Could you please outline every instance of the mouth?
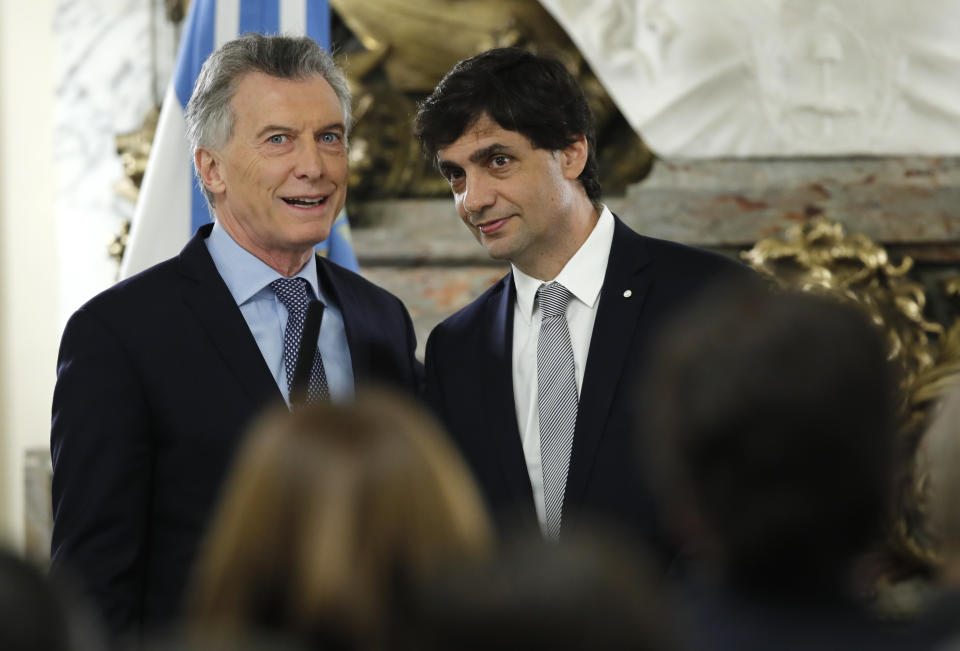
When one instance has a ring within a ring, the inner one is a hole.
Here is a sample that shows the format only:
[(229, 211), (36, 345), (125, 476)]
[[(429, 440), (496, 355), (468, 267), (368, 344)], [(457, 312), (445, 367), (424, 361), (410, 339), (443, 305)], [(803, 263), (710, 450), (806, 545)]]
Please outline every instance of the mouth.
[(327, 199), (327, 195), (322, 196), (310, 196), (288, 197), (282, 197), (282, 200), (287, 204), (296, 208), (314, 208), (324, 204)]
[(488, 235), (497, 232), (510, 218), (509, 216), (503, 218), (492, 220), (476, 225), (476, 228), (485, 235)]

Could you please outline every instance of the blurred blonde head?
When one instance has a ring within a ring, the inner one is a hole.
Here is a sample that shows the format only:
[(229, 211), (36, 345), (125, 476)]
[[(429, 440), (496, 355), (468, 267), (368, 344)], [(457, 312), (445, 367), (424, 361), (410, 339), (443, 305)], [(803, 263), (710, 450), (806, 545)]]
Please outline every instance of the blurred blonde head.
[(196, 569), (192, 617), (197, 630), (222, 633), (253, 628), (279, 629), (302, 635), (332, 635), (346, 641), (377, 634), (389, 607), (389, 596), (398, 578), (417, 580), (451, 563), (484, 559), (492, 546), (491, 525), (469, 471), (435, 423), (413, 404), (379, 392), (349, 404), (324, 404), (268, 414), (255, 426), (237, 459)]

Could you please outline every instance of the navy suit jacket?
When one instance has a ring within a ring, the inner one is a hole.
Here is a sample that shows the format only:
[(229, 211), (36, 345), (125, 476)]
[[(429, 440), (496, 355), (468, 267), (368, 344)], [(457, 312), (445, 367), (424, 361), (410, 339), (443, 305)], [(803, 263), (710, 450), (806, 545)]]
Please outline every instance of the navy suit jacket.
[[(284, 405), (282, 396), (239, 309), (203, 243), (212, 226), (202, 227), (179, 255), (110, 288), (81, 307), (68, 322), (61, 341), (52, 418), (53, 510), (52, 568), (54, 572), (67, 568), (95, 601), (113, 632), (135, 632), (168, 624), (176, 617), (194, 557), (237, 445), (251, 419), (269, 405)], [(354, 273), (318, 257), (318, 280), (342, 310), (357, 387), (371, 381), (416, 391), (420, 369), (414, 356), (415, 334), (407, 311), (397, 298)]]
[[(635, 450), (634, 380), (649, 354), (649, 338), (675, 309), (690, 300), (711, 280), (723, 276), (752, 277), (746, 268), (718, 254), (639, 235), (616, 218), (614, 235), (585, 368), (564, 501), (561, 538), (583, 518), (615, 525), (633, 534), (644, 536), (657, 548), (666, 544), (657, 532), (650, 493), (638, 476), (639, 459)], [(430, 335), (426, 349), (426, 390), (428, 399), (468, 460), (501, 528), (535, 525), (536, 513), (516, 416), (512, 370), (513, 321), (516, 292), (510, 273), (472, 303), (437, 326)]]

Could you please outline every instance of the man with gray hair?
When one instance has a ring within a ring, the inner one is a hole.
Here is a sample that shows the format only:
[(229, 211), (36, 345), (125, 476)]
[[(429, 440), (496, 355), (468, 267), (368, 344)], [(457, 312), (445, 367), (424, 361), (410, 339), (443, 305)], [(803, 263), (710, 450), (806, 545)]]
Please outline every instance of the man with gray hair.
[(54, 531), (52, 545), (52, 571), (74, 573), (98, 605), (112, 631), (136, 633), (173, 622), (179, 612), (189, 572), (217, 494), (240, 436), (253, 416), (271, 403), (350, 399), (357, 387), (369, 381), (415, 390), (420, 373), (410, 315), (398, 299), (355, 274), (316, 255), (313, 248), (327, 237), (346, 197), (351, 96), (342, 72), (311, 39), (248, 34), (219, 48), (204, 64), (186, 111), (187, 133), (193, 147), (196, 173), (215, 220), (200, 229), (179, 255), (120, 283), (92, 299), (72, 316), (63, 334), (53, 406), (52, 435)]

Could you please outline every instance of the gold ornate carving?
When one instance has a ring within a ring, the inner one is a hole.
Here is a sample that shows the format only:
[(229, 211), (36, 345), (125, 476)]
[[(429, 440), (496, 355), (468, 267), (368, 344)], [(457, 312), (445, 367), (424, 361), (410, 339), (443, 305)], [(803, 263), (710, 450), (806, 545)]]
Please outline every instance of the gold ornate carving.
[(598, 128), (598, 156), (605, 191), (622, 191), (628, 184), (642, 179), (650, 168), (653, 156), (628, 125), (568, 37), (541, 5), (533, 0), (331, 0), (331, 6), (366, 49), (337, 57), (347, 73), (354, 94), (356, 123), (351, 139), (351, 200), (398, 197), (446, 196), (450, 189), (428, 161), (424, 160), (410, 131), (417, 101), (425, 97), (457, 61), (493, 47), (515, 45), (558, 56), (578, 78), (590, 103)]
[(120, 229), (110, 240), (108, 244), (108, 255), (118, 264), (118, 269), (122, 261), (124, 252), (127, 245), (132, 222), (128, 219), (124, 219), (121, 224)]
[[(951, 389), (960, 386), (960, 318), (948, 329), (924, 316), (927, 299), (923, 286), (907, 277), (913, 265), (912, 259), (906, 256), (898, 265), (891, 262), (886, 250), (862, 234), (846, 234), (840, 224), (821, 219), (789, 228), (783, 237), (763, 239), (741, 256), (751, 267), (782, 286), (798, 290), (828, 293), (861, 305), (886, 336), (889, 359), (900, 370), (901, 443), (906, 454), (900, 475), (890, 537), (891, 549), (902, 566), (928, 569), (939, 565), (937, 542), (929, 527), (927, 489), (929, 474), (919, 453), (929, 414), (936, 401)], [(960, 294), (960, 279), (953, 279), (947, 286), (948, 294)]]
[(175, 24), (179, 24), (185, 17), (190, 4), (190, 0), (164, 0), (164, 4), (167, 20)]
[(119, 134), (115, 138), (117, 151), (121, 158), (124, 170), (124, 178), (116, 188), (121, 195), (135, 202), (147, 164), (150, 151), (157, 127), (160, 106), (153, 106), (148, 111), (140, 127), (135, 131)]
[[(124, 175), (114, 186), (115, 191), (135, 205), (146, 168), (157, 126), (160, 106), (153, 106), (148, 112), (140, 128), (134, 131), (117, 135), (115, 139), (117, 150), (123, 165)], [(119, 265), (122, 261), (131, 226), (130, 219), (124, 219), (118, 232), (113, 236), (108, 244), (108, 254)]]

